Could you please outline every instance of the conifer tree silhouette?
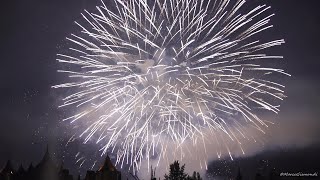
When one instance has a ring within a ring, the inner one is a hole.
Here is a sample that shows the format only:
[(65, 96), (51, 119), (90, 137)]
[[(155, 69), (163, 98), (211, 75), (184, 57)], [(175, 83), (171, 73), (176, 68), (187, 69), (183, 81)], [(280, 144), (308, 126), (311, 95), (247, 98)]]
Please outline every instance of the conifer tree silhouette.
[(200, 176), (199, 172), (194, 171), (192, 176), (188, 176), (188, 180), (202, 180), (201, 176)]
[(165, 174), (165, 180), (185, 180), (189, 179), (189, 176), (184, 172), (185, 168), (185, 165), (184, 165), (180, 167), (180, 165), (178, 161), (175, 161), (174, 163), (170, 165), (170, 168), (169, 175)]
[[(178, 161), (174, 161), (174, 163), (172, 164), (170, 164), (170, 170), (168, 176), (166, 173), (164, 177), (165, 177), (164, 180), (202, 180), (202, 179), (199, 172), (194, 171), (192, 176), (190, 176), (186, 173), (184, 172), (185, 168), (185, 163), (184, 165), (180, 167), (180, 165)], [(151, 174), (151, 177), (155, 177), (156, 176)]]

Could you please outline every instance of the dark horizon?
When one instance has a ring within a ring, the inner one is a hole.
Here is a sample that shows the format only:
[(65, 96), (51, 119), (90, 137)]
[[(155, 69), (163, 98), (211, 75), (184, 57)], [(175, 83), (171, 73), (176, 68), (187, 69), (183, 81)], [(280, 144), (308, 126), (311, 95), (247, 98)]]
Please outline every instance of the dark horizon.
[[(255, 175), (259, 172), (259, 168), (263, 166), (267, 168), (267, 173), (262, 175), (267, 175), (271, 170), (275, 170), (278, 172), (299, 172), (310, 173), (310, 174), (319, 172), (319, 168), (317, 164), (320, 160), (320, 156), (313, 156), (320, 151), (320, 145), (304, 148), (296, 148), (276, 150), (270, 150), (259, 153), (249, 157), (238, 157), (233, 160), (229, 159), (223, 159), (212, 161), (209, 166), (206, 172), (205, 176), (217, 176), (233, 178), (239, 173), (239, 169), (243, 179), (254, 179)], [(32, 162), (29, 164), (23, 164), (17, 161), (11, 161), (10, 159), (4, 164), (0, 168), (0, 172), (7, 165), (8, 161), (10, 161), (12, 168), (19, 172), (21, 165), (24, 170), (30, 169), (30, 166), (35, 167), (39, 165), (46, 157), (48, 154), (51, 158), (52, 154), (47, 149), (39, 156), (41, 157), (39, 162)], [(72, 167), (68, 167), (64, 165), (64, 163), (56, 159), (53, 159), (55, 163), (58, 168), (62, 167), (67, 170), (73, 169)], [(89, 169), (86, 171), (97, 171), (105, 164), (108, 159), (108, 155), (106, 155), (96, 169)], [(134, 179), (131, 174), (120, 168), (116, 167), (122, 174), (122, 177), (127, 177), (130, 179)], [(80, 175), (81, 179), (85, 177), (86, 172), (81, 172), (78, 174), (71, 174), (74, 179)], [(164, 177), (158, 176), (160, 177), (156, 176), (157, 179)], [(187, 166), (189, 164), (184, 164)], [(155, 168), (155, 173), (157, 172)]]

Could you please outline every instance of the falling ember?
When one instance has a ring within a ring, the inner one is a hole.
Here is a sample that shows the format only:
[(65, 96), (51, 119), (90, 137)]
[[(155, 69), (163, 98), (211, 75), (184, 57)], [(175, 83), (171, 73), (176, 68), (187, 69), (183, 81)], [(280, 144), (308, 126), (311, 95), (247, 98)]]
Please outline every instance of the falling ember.
[[(54, 88), (67, 88), (69, 93), (63, 100), (61, 107), (68, 106), (76, 107), (79, 112), (66, 119), (73, 123), (84, 122), (84, 131), (79, 134), (85, 143), (92, 140), (102, 145), (102, 155), (109, 150), (116, 151), (118, 164), (129, 164), (134, 171), (138, 170), (143, 159), (149, 160), (155, 156), (165, 159), (168, 149), (168, 142), (175, 144), (173, 155), (179, 151), (182, 159), (189, 150), (184, 144), (189, 143), (196, 149), (200, 147), (206, 149), (206, 144), (215, 141), (225, 147), (232, 159), (232, 156), (227, 144), (221, 135), (226, 135), (233, 141), (237, 141), (244, 154), (238, 135), (248, 138), (243, 126), (250, 125), (263, 133), (267, 127), (266, 121), (260, 119), (256, 112), (263, 111), (279, 112), (279, 102), (284, 99), (283, 90), (284, 86), (270, 79), (276, 74), (290, 75), (277, 67), (263, 66), (265, 61), (283, 58), (279, 56), (270, 56), (262, 53), (264, 49), (283, 44), (284, 40), (275, 40), (262, 43), (254, 36), (272, 27), (269, 22), (272, 15), (266, 14), (270, 7), (262, 4), (245, 13), (239, 11), (246, 1), (212, 0), (206, 1), (190, 0), (151, 1), (143, 0), (115, 0), (108, 7), (103, 3), (94, 14), (86, 11), (83, 15), (85, 23), (75, 23), (83, 30), (77, 35), (73, 34), (67, 39), (73, 43), (66, 54), (58, 54), (58, 61), (65, 64), (66, 69), (58, 71), (68, 74), (70, 82), (54, 86)], [(201, 165), (207, 166), (206, 162), (202, 163), (201, 157), (196, 157)], [(216, 153), (220, 158), (221, 152)]]

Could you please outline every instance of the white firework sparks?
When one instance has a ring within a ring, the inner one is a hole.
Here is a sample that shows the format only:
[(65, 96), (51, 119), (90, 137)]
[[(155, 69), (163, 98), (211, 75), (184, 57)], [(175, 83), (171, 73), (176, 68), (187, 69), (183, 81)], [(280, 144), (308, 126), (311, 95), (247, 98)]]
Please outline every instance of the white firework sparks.
[[(284, 86), (270, 79), (274, 73), (287, 75), (282, 69), (262, 66), (262, 61), (283, 58), (279, 56), (271, 56), (261, 53), (264, 49), (283, 44), (283, 39), (263, 43), (255, 39), (255, 35), (272, 27), (269, 22), (272, 15), (266, 13), (270, 7), (263, 5), (254, 8), (246, 13), (239, 13), (246, 1), (214, 0), (114, 0), (108, 7), (103, 1), (94, 14), (87, 11), (82, 15), (86, 22), (78, 25), (82, 30), (78, 36), (73, 34), (68, 38), (73, 44), (68, 54), (58, 54), (58, 61), (67, 65), (68, 69), (59, 71), (69, 74), (71, 82), (55, 86), (53, 88), (65, 88), (72, 89), (72, 93), (65, 97), (61, 106), (73, 106), (79, 108), (80, 112), (66, 119), (72, 122), (86, 121), (86, 130), (80, 135), (86, 142), (90, 140), (103, 144), (102, 155), (110, 149), (117, 152), (117, 164), (129, 163), (134, 171), (138, 170), (142, 159), (149, 159), (156, 155), (160, 158), (166, 156), (168, 142), (175, 144), (174, 151), (186, 151), (185, 143), (190, 143), (195, 147), (204, 146), (212, 140), (220, 142), (219, 134), (226, 134), (231, 139), (237, 140), (241, 144), (233, 130), (237, 131), (245, 138), (247, 133), (241, 128), (246, 125), (251, 125), (263, 132), (267, 124), (254, 113), (258, 109), (279, 113), (279, 105), (273, 103), (278, 102), (284, 98), (283, 91)], [(99, 118), (92, 118), (98, 114)]]

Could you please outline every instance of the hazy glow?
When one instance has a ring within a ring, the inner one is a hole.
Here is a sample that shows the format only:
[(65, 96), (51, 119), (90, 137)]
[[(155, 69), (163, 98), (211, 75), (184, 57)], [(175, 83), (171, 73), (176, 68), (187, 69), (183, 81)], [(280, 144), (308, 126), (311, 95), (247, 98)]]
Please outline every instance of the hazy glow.
[[(240, 138), (251, 139), (247, 134), (245, 126), (252, 126), (263, 133), (267, 126), (266, 121), (259, 118), (257, 111), (280, 112), (278, 102), (284, 99), (283, 90), (284, 86), (272, 80), (275, 74), (287, 74), (281, 69), (263, 65), (267, 60), (282, 58), (281, 56), (269, 56), (261, 52), (265, 49), (283, 44), (284, 39), (262, 43), (254, 38), (256, 34), (272, 27), (269, 22), (273, 14), (265, 14), (270, 7), (262, 5), (244, 13), (241, 9), (246, 1), (214, 0), (207, 2), (195, 0), (116, 0), (107, 7), (104, 3), (94, 13), (86, 12), (82, 15), (86, 23), (77, 23), (82, 30), (79, 35), (72, 34), (69, 39), (72, 43), (69, 53), (58, 55), (58, 61), (65, 64), (67, 68), (60, 71), (68, 74), (70, 82), (54, 86), (54, 88), (66, 88), (70, 89), (61, 106), (72, 106), (78, 109), (78, 113), (66, 119), (75, 124), (82, 120), (86, 130), (79, 135), (87, 142), (92, 140), (103, 145), (102, 154), (110, 150), (117, 152), (117, 164), (129, 163), (134, 172), (140, 169), (141, 161), (158, 158), (158, 162), (169, 155), (181, 159), (189, 153), (189, 147), (206, 149), (206, 144), (214, 142), (225, 148), (232, 157), (226, 142), (230, 140), (237, 142), (242, 150)], [(206, 166), (206, 153), (204, 154), (192, 154), (202, 166)], [(221, 155), (222, 147), (216, 154)], [(225, 135), (230, 139), (224, 139)]]

